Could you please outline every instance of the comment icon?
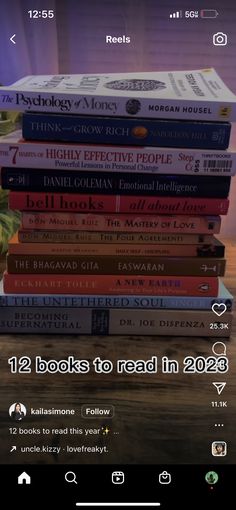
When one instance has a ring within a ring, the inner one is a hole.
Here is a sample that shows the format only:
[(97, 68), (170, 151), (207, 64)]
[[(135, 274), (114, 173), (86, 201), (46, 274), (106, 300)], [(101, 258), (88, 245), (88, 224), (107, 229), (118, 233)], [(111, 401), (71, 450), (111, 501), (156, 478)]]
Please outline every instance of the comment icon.
[(226, 356), (226, 347), (225, 343), (221, 342), (222, 341), (217, 341), (212, 345), (212, 349), (213, 353), (217, 356)]

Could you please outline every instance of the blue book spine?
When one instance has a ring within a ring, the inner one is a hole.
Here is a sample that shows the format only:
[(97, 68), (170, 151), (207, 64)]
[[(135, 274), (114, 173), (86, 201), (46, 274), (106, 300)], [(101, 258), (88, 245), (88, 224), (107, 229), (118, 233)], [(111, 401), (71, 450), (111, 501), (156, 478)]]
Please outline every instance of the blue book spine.
[(228, 148), (231, 128), (231, 124), (226, 122), (202, 122), (139, 118), (139, 119), (119, 117), (79, 116), (75, 115), (30, 113), (23, 113), (23, 120), (22, 124), (23, 136), (24, 140), (38, 140), (98, 144), (130, 145), (181, 148), (179, 147), (223, 150)]
[(5, 167), (1, 169), (2, 188), (17, 191), (24, 191), (80, 193), (103, 194), (135, 195), (140, 194), (149, 196), (171, 196), (188, 197), (227, 198), (229, 193), (231, 178), (226, 176), (213, 178), (212, 176), (152, 174), (150, 173), (141, 174), (116, 172), (113, 173), (101, 171), (59, 170), (20, 168)]
[(227, 310), (231, 311), (233, 303), (233, 297), (224, 287), (224, 293), (215, 298), (209, 297), (156, 296), (128, 296), (122, 295), (118, 296), (110, 295), (106, 296), (102, 295), (30, 295), (17, 295), (0, 293), (0, 314), (4, 315), (6, 308), (13, 307), (27, 307), (66, 308), (76, 309), (85, 308), (108, 309), (119, 308), (126, 309), (130, 308), (135, 309), (177, 309), (207, 310), (211, 310), (213, 303), (223, 303), (227, 306)]

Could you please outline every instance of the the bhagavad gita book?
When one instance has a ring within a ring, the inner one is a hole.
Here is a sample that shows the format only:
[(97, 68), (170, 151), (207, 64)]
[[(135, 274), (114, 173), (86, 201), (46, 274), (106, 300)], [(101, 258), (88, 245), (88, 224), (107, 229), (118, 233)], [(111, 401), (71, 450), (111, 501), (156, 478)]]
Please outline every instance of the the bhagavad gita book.
[(119, 274), (124, 275), (165, 275), (169, 277), (174, 275), (185, 276), (198, 276), (202, 275), (209, 276), (224, 276), (226, 260), (222, 258), (180, 257), (145, 257), (129, 256), (123, 257), (119, 256), (98, 256), (60, 255), (25, 255), (7, 254), (7, 269), (9, 274), (29, 274), (34, 273), (45, 274), (64, 274), (68, 275), (72, 274), (113, 275)]
[(226, 120), (231, 122), (236, 120), (236, 97), (226, 86), (213, 68), (199, 70), (160, 72), (142, 72), (113, 74), (63, 75), (27, 76), (10, 86), (0, 87), (0, 106), (2, 110), (39, 111), (69, 113), (75, 113), (87, 115), (118, 116), (132, 116), (161, 118), (203, 120), (215, 121)]

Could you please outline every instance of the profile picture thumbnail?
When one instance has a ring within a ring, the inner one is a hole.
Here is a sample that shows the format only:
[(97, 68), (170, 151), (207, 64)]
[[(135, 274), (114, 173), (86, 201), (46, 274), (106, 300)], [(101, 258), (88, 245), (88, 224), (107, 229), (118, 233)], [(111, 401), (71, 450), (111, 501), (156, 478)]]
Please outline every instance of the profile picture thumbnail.
[(16, 402), (12, 404), (9, 409), (9, 414), (12, 420), (16, 421), (20, 421), (26, 416), (27, 410), (26, 412), (26, 408), (23, 403), (17, 402)]
[(226, 456), (227, 452), (227, 446), (226, 442), (222, 441), (214, 441), (212, 444), (212, 455), (215, 456)]

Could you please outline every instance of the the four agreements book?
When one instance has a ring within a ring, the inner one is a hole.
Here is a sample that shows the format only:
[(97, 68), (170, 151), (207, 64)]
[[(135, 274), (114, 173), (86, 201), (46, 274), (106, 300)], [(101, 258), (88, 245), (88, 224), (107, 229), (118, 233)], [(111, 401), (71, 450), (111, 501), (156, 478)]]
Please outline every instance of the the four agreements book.
[(236, 97), (226, 86), (213, 68), (209, 69), (167, 72), (159, 72), (108, 74), (28, 76), (7, 87), (0, 87), (0, 109), (5, 110), (36, 111), (70, 113), (89, 115), (114, 116), (131, 116), (159, 118), (219, 121), (236, 121)]

